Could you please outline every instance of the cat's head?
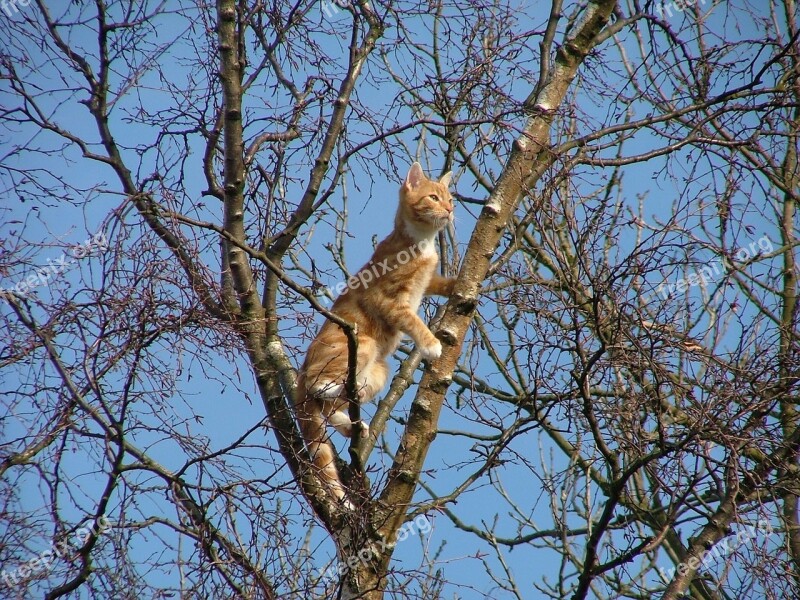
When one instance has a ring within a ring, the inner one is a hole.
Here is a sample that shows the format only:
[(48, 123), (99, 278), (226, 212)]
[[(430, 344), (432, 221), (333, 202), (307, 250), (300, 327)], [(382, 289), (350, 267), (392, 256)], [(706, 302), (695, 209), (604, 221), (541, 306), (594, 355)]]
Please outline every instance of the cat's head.
[(414, 237), (422, 236), (426, 237), (442, 229), (453, 220), (454, 208), (453, 199), (448, 189), (452, 173), (448, 172), (437, 181), (426, 177), (419, 163), (415, 162), (412, 165), (400, 190), (400, 202), (397, 215), (397, 225), (404, 224), (408, 233)]

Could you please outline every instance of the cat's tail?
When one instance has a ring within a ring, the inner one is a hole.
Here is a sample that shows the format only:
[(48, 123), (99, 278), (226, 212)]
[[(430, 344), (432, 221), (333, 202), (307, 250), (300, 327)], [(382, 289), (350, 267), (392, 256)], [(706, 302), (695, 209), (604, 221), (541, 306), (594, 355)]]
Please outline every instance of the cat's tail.
[(297, 388), (297, 395), (295, 399), (295, 407), (300, 428), (317, 475), (327, 489), (337, 501), (342, 501), (345, 497), (345, 491), (336, 468), (334, 450), (327, 437), (326, 422), (322, 414), (319, 400), (308, 395), (304, 387), (301, 383)]

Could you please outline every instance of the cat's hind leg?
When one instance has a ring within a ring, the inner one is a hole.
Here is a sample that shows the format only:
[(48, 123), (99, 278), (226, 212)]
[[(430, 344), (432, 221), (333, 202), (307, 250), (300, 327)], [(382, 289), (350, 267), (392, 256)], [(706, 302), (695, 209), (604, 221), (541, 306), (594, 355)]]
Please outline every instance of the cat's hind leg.
[[(326, 346), (325, 362), (309, 369), (306, 377), (310, 394), (322, 400), (346, 400), (345, 387), (349, 372), (348, 349), (346, 340)], [(356, 392), (359, 402), (366, 402), (373, 398), (385, 384), (388, 378), (388, 367), (383, 359), (379, 357), (377, 344), (374, 339), (366, 336), (359, 336), (356, 363)]]
[[(383, 388), (388, 378), (388, 366), (384, 360), (374, 360), (358, 373), (358, 402), (363, 403), (369, 401)], [(351, 437), (353, 433), (353, 423), (346, 411), (346, 404), (343, 409), (331, 411), (327, 416), (327, 420), (338, 432), (347, 437)], [(360, 434), (361, 438), (368, 438), (370, 429), (368, 422), (362, 417), (361, 421)]]
[[(348, 354), (345, 340), (338, 354), (333, 354), (322, 373), (317, 377), (312, 387), (312, 393), (323, 401), (323, 413), (328, 421), (338, 432), (347, 437), (351, 437), (353, 433), (353, 424), (347, 413), (347, 401), (345, 381), (348, 375)], [(356, 386), (356, 399), (360, 404), (369, 401), (383, 388), (388, 378), (388, 366), (385, 361), (379, 357), (377, 344), (373, 338), (359, 335), (357, 355)], [(361, 419), (360, 436), (366, 438), (369, 434), (369, 423)]]
[(359, 372), (359, 390), (358, 395), (360, 403), (367, 402), (376, 396), (385, 385), (388, 379), (389, 370), (388, 365), (385, 360), (376, 358)]
[[(341, 434), (346, 437), (352, 437), (354, 425), (349, 416), (344, 410), (338, 410), (330, 413), (327, 417), (327, 421)], [(360, 434), (361, 438), (365, 438), (369, 436), (369, 424), (362, 419), (361, 421)]]

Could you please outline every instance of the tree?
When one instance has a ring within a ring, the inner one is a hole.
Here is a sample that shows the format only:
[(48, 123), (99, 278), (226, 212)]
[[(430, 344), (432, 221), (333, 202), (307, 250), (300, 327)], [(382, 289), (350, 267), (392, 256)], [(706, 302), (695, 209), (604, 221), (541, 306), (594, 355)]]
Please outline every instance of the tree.
[[(4, 3), (1, 94), (7, 147), (1, 166), (10, 205), (3, 235), (3, 383), (0, 584), (18, 596), (302, 598), (446, 597), (665, 598), (794, 597), (800, 587), (797, 378), (797, 225), (800, 44), (794, 0), (751, 6), (745, 2), (552, 2), (528, 15), (509, 2), (349, 3), (218, 0), (215, 5), (124, 0), (44, 4)], [(444, 266), (459, 282), (447, 304), (426, 307), (445, 352), (429, 365), (405, 345), (397, 354), (396, 375), (375, 409), (369, 439), (340, 444), (340, 470), (357, 507), (352, 511), (326, 494), (309, 462), (290, 404), (296, 368), (329, 303), (332, 288), (366, 257), (391, 193), (414, 158), (435, 173), (455, 172), (460, 226), (439, 238)]]

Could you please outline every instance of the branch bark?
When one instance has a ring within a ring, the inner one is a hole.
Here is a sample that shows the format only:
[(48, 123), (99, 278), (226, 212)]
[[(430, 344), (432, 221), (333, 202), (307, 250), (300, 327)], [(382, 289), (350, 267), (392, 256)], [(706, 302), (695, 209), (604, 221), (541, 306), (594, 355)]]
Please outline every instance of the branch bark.
[[(443, 344), (443, 356), (432, 363), (420, 382), (418, 394), (412, 405), (409, 420), (390, 471), (387, 484), (380, 497), (373, 520), (382, 539), (392, 539), (404, 521), (417, 485), (417, 475), (422, 469), (428, 449), (433, 440), (446, 391), (450, 385), (465, 336), (478, 305), (480, 286), (490, 268), (491, 260), (513, 212), (522, 196), (537, 182), (553, 162), (553, 156), (549, 151), (549, 132), (553, 117), (584, 59), (594, 46), (596, 38), (606, 25), (617, 3), (612, 0), (599, 0), (588, 5), (585, 16), (574, 34), (559, 48), (550, 78), (542, 87), (540, 93), (529, 102), (532, 114), (514, 145), (511, 155), (483, 209), (471, 237), (453, 295), (448, 302), (441, 324), (436, 334)], [(391, 554), (387, 553), (381, 557), (378, 573), (384, 573)]]

